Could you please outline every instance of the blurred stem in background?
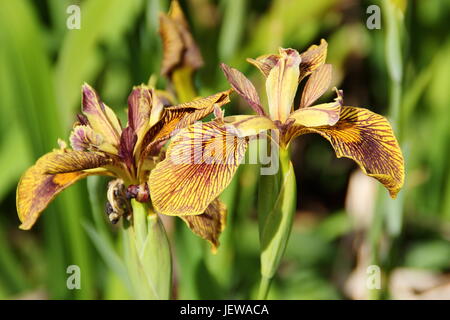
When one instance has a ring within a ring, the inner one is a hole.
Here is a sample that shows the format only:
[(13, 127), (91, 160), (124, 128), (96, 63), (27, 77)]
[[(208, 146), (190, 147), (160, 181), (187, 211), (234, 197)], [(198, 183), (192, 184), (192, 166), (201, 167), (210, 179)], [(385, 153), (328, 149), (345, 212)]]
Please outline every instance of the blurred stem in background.
[[(404, 17), (406, 9), (406, 0), (382, 0), (382, 4), (385, 36), (385, 59), (387, 71), (389, 79), (389, 100), (388, 117), (395, 133), (398, 138), (400, 146), (407, 161), (408, 155), (405, 148), (402, 120), (407, 121), (402, 115), (403, 58), (403, 45), (405, 37)], [(376, 205), (372, 225), (368, 234), (371, 251), (371, 263), (382, 267), (385, 276), (388, 276), (387, 269), (387, 256), (381, 252), (381, 243), (386, 235), (387, 245), (389, 249), (384, 252), (390, 252), (394, 242), (400, 235), (402, 227), (402, 222), (404, 199), (404, 191), (400, 192), (396, 200), (390, 198), (382, 188), (378, 188)], [(369, 293), (370, 299), (380, 299), (382, 295), (387, 293), (377, 289), (372, 289)], [(387, 282), (385, 281), (382, 286), (385, 292)]]

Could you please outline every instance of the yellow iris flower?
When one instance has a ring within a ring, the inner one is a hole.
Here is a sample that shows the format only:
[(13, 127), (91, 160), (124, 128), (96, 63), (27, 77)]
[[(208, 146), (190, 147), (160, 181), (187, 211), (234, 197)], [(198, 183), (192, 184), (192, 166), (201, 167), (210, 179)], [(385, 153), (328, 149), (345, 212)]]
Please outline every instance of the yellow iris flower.
[[(346, 157), (355, 161), (365, 173), (381, 182), (394, 198), (404, 183), (404, 160), (391, 126), (384, 117), (365, 109), (344, 105), (342, 92), (337, 90), (337, 98), (333, 102), (313, 105), (316, 100), (323, 95), (330, 85), (332, 73), (332, 66), (325, 63), (327, 52), (327, 43), (323, 39), (319, 45), (314, 45), (301, 54), (293, 49), (280, 49), (278, 54), (267, 55), (248, 61), (257, 67), (266, 78), (266, 88), (268, 104), (268, 114), (264, 109), (254, 85), (240, 72), (222, 63), (222, 68), (233, 89), (247, 102), (258, 115), (243, 115), (223, 117), (220, 111), (216, 113), (216, 119), (207, 123), (196, 123), (182, 130), (172, 141), (167, 151), (165, 160), (157, 164), (151, 173), (149, 187), (155, 209), (159, 212), (169, 215), (201, 214), (215, 200), (231, 181), (235, 172), (243, 158), (250, 139), (261, 137), (261, 133), (271, 129), (272, 137), (276, 136), (281, 149), (286, 150), (293, 138), (308, 133), (318, 133), (330, 142), (338, 157)], [(294, 109), (294, 99), (297, 93), (299, 82), (307, 78), (298, 107)]]

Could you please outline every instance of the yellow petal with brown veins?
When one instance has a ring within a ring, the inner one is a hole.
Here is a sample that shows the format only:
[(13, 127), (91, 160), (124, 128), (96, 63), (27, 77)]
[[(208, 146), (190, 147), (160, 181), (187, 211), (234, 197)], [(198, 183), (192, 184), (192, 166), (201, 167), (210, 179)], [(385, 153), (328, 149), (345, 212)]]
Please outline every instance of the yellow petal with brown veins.
[(214, 111), (214, 107), (220, 107), (226, 104), (230, 101), (229, 96), (232, 91), (228, 90), (203, 98), (199, 98), (192, 101), (164, 108), (160, 120), (153, 126), (149, 129), (144, 138), (142, 144), (145, 148), (141, 154), (141, 159), (146, 157), (151, 154), (155, 147), (162, 143), (174, 135), (180, 130), (212, 113)]
[(404, 183), (404, 159), (401, 151), (392, 129), (387, 119), (382, 116), (363, 108), (347, 107), (342, 107), (339, 121), (334, 126), (309, 128), (301, 126), (292, 126), (289, 130), (288, 135), (295, 136), (308, 133), (318, 133), (327, 139), (332, 145), (338, 158), (343, 157), (349, 158), (357, 162), (364, 173), (379, 180), (388, 190), (391, 195), (394, 199)]
[(173, 139), (167, 151), (165, 160), (159, 163), (151, 172), (149, 180), (149, 185), (152, 202), (157, 212), (168, 215), (196, 215), (204, 213), (208, 206), (230, 183), (245, 153), (247, 145), (247, 139), (238, 137), (231, 133), (215, 122), (197, 123), (183, 130)]
[(327, 56), (327, 52), (328, 44), (324, 39), (321, 39), (320, 45), (313, 45), (309, 47), (306, 51), (300, 54), (301, 58), (300, 71), (300, 81), (305, 77), (322, 65), (324, 64)]
[(16, 205), (19, 218), (22, 223), (20, 228), (26, 230), (30, 229), (34, 224), (42, 212), (55, 197), (59, 193), (80, 179), (95, 173), (88, 173), (80, 170), (97, 168), (109, 164), (110, 160), (95, 153), (78, 151), (54, 151), (44, 155), (31, 167), (24, 173), (19, 182), (16, 194)]
[(226, 224), (226, 216), (227, 212), (226, 207), (219, 199), (215, 199), (209, 205), (203, 214), (197, 215), (184, 216), (180, 216), (186, 223), (191, 230), (197, 235), (211, 243), (211, 249), (214, 254), (216, 252), (219, 245), (219, 237), (221, 233), (224, 229)]

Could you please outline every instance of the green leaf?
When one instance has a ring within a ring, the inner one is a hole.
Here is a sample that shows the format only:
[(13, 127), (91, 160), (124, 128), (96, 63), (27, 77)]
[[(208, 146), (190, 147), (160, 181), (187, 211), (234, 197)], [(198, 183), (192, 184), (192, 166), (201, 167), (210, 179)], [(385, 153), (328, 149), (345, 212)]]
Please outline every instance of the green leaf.
[(92, 81), (98, 72), (102, 64), (99, 48), (100, 43), (109, 43), (118, 39), (130, 26), (142, 5), (142, 0), (123, 1), (119, 0), (97, 0), (83, 2), (81, 6), (81, 24), (79, 30), (67, 30), (58, 59), (55, 72), (56, 84), (57, 101), (61, 111), (64, 123), (68, 123), (72, 118), (74, 107), (77, 106), (80, 98), (80, 90), (82, 83)]
[(131, 284), (126, 267), (120, 256), (117, 253), (115, 249), (111, 244), (109, 240), (96, 230), (92, 225), (87, 222), (86, 221), (83, 225), (88, 235), (102, 257), (107, 266), (118, 276), (125, 285), (130, 292), (132, 292)]

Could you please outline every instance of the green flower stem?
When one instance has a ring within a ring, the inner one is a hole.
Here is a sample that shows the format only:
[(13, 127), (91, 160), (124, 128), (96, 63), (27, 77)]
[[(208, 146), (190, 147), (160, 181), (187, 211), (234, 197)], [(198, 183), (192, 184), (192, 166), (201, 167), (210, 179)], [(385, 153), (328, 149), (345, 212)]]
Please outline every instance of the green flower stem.
[(296, 183), (295, 176), (292, 164), (290, 160), (289, 150), (285, 149), (280, 149), (279, 162), (280, 166), (277, 174), (261, 176), (258, 209), (260, 224), (259, 223), (261, 251), (260, 262), (261, 260), (261, 280), (258, 299), (266, 299), (268, 295), (271, 281), (277, 270), (284, 253), (291, 232), (296, 205)]
[(135, 290), (134, 290), (137, 299), (169, 299), (171, 291), (172, 271), (172, 262), (169, 242), (163, 225), (158, 215), (151, 210), (147, 204), (141, 203), (133, 199), (131, 202), (133, 210), (133, 226), (127, 228), (128, 238), (128, 248), (127, 252), (128, 268)]
[(173, 71), (171, 78), (171, 80), (174, 86), (179, 102), (182, 103), (192, 100), (196, 97), (196, 91), (193, 82), (193, 72), (191, 68), (187, 67), (182, 67), (184, 68), (179, 68)]
[(267, 299), (268, 294), (270, 289), (270, 286), (272, 278), (269, 278), (263, 275), (261, 275), (260, 285), (259, 288), (258, 295), (258, 299), (262, 300), (263, 299)]

